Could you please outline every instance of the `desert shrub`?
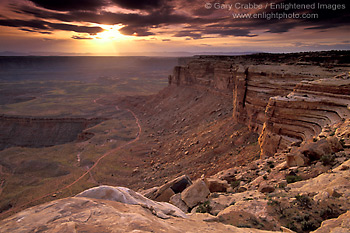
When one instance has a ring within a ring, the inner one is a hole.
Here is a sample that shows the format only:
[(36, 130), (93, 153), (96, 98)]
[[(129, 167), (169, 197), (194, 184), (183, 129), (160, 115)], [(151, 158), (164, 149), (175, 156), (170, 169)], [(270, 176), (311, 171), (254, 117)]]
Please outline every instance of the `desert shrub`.
[(304, 221), (304, 217), (299, 215), (300, 214), (297, 215), (294, 217), (293, 218), (295, 221), (300, 223), (300, 222)]
[(295, 196), (296, 199), (301, 206), (305, 207), (309, 207), (311, 204), (311, 200), (308, 196), (304, 195), (299, 195), (299, 194)]
[(210, 205), (210, 202), (208, 201), (205, 202), (199, 205), (196, 211), (198, 213), (210, 213), (210, 212), (212, 208)]
[(320, 212), (320, 217), (324, 220), (332, 218), (335, 218), (339, 216), (339, 213), (332, 208), (328, 206), (327, 208), (323, 208)]
[(238, 187), (240, 183), (240, 180), (236, 180), (231, 182), (230, 183), (231, 187), (234, 188)]
[(236, 226), (239, 228), (252, 228), (252, 226), (243, 224), (240, 224)]
[(324, 166), (331, 165), (334, 163), (335, 157), (333, 154), (328, 154), (330, 155), (323, 155), (320, 159), (320, 160)]
[(296, 231), (299, 229), (295, 226), (294, 221), (291, 222), (289, 222), (286, 227), (291, 230)]
[(287, 183), (292, 183), (297, 182), (302, 180), (303, 179), (299, 176), (295, 175), (286, 175), (286, 178), (285, 176)]
[(316, 230), (318, 228), (317, 224), (314, 223), (316, 222), (310, 221), (304, 221), (301, 223), (301, 227), (303, 231), (309, 231)]

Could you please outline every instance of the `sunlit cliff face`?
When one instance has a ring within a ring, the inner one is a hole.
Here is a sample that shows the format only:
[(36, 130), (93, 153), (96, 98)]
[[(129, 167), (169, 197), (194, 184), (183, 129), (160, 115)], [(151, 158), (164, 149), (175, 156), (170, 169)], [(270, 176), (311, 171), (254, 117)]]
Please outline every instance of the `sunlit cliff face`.
[(350, 49), (350, 27), (348, 22), (350, 5), (343, 0), (330, 3), (325, 0), (320, 0), (320, 6), (310, 0), (289, 2), (282, 0), (272, 3), (268, 1), (260, 0), (253, 2), (247, 0), (217, 1), (194, 0), (190, 1), (180, 0), (140, 0), (77, 0), (73, 1), (65, 0), (1, 0), (0, 5), (0, 51), (83, 53), (102, 55), (111, 55), (130, 54), (149, 55), (153, 53), (181, 51), (193, 53), (208, 52), (234, 52), (251, 51), (282, 52), (336, 49)]

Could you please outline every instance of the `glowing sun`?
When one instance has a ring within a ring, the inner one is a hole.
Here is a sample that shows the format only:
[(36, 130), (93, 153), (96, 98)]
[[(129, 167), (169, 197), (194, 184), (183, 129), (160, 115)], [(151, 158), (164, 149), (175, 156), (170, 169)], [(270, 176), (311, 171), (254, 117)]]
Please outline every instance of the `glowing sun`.
[(119, 29), (123, 27), (123, 25), (99, 25), (100, 27), (104, 29), (104, 31), (100, 33), (98, 33), (94, 36), (93, 37), (94, 39), (105, 40), (117, 40), (126, 39), (127, 37), (119, 32)]

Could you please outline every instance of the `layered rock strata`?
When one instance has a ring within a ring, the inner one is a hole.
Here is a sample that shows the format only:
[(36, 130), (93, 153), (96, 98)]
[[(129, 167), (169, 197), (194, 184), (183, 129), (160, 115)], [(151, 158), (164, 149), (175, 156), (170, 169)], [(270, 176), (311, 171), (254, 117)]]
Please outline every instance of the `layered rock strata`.
[(278, 96), (270, 98), (265, 111), (266, 117), (263, 129), (259, 139), (261, 150), (263, 156), (273, 156), (278, 149), (285, 149), (293, 143), (298, 143), (309, 140), (321, 133), (322, 129), (326, 126), (340, 122), (350, 117), (350, 81), (349, 77), (345, 76), (331, 79), (322, 79), (315, 81), (304, 81), (298, 84), (291, 93), (285, 96)]
[(350, 71), (346, 55), (339, 56), (339, 59), (330, 59), (335, 54), (320, 53), (318, 58), (314, 53), (291, 56), (287, 55), (273, 55), (265, 56), (261, 54), (256, 55), (231, 57), (227, 56), (198, 56), (181, 63), (182, 65), (174, 68), (173, 75), (169, 77), (169, 84), (209, 90), (221, 94), (233, 93), (233, 117), (235, 121), (246, 124), (250, 130), (261, 133), (260, 141), (262, 156), (271, 156), (277, 151), (288, 147), (290, 143), (304, 141), (318, 135), (324, 126), (335, 123), (349, 116), (348, 102), (350, 93), (347, 78), (330, 79), (336, 74)]

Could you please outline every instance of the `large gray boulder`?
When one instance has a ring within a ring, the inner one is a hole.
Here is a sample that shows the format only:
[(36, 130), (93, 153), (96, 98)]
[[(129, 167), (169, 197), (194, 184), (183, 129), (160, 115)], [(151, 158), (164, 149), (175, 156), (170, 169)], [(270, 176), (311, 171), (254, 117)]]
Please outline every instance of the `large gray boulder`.
[(187, 218), (187, 215), (177, 207), (165, 202), (157, 202), (146, 198), (139, 193), (127, 188), (123, 187), (101, 186), (92, 188), (82, 192), (76, 195), (76, 197), (83, 197), (99, 199), (114, 201), (123, 203), (127, 204), (138, 205), (151, 210), (154, 214), (161, 218), (165, 219), (171, 217), (169, 216), (174, 216), (178, 217)]

